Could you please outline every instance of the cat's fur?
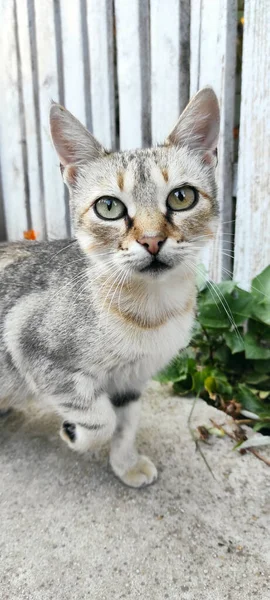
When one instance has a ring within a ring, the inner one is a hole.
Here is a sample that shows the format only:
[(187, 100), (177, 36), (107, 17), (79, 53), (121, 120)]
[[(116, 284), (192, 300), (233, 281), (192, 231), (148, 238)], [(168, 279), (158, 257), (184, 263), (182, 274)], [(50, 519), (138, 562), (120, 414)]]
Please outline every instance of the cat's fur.
[[(138, 455), (134, 444), (139, 415), (139, 397), (147, 380), (170, 361), (175, 354), (189, 343), (195, 308), (195, 264), (199, 249), (215, 230), (218, 212), (214, 171), (219, 119), (218, 103), (213, 90), (205, 89), (198, 93), (182, 115), (164, 145), (151, 149), (109, 153), (61, 106), (53, 104), (51, 110), (51, 125), (52, 137), (61, 162), (64, 179), (69, 188), (76, 240), (5, 244), (0, 245), (0, 393), (2, 405), (21, 404), (29, 395), (35, 396), (42, 405), (58, 412), (64, 420), (60, 433), (71, 448), (83, 452), (97, 443), (111, 439), (110, 461), (115, 474), (127, 484), (136, 487), (152, 483), (157, 477), (156, 468), (147, 457)], [(171, 190), (187, 183), (199, 191), (199, 201), (195, 207), (180, 213), (167, 214), (166, 199)], [(94, 212), (93, 203), (102, 196), (116, 196), (127, 206), (129, 216), (115, 221), (103, 221)], [(158, 236), (164, 241), (158, 256), (171, 268), (155, 274), (140, 271), (154, 260), (140, 240)]]

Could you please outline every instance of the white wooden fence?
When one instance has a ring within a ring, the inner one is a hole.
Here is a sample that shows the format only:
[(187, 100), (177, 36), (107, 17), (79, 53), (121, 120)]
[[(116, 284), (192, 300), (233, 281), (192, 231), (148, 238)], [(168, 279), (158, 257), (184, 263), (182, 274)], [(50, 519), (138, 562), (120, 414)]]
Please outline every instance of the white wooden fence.
[(48, 133), (48, 111), (51, 98), (60, 101), (91, 129), (106, 147), (132, 148), (163, 140), (191, 96), (204, 85), (212, 85), (218, 96), (221, 108), (221, 134), (219, 148), (218, 180), (221, 209), (220, 231), (215, 244), (205, 255), (211, 277), (217, 280), (227, 276), (233, 261), (235, 278), (244, 286), (248, 286), (251, 278), (270, 262), (270, 213), (269, 207), (270, 123), (270, 2), (266, 0), (245, 0), (241, 117), (235, 233), (234, 244), (233, 175), (233, 142), (237, 8), (237, 0), (0, 0), (1, 21), (0, 40), (1, 47), (0, 150), (1, 181), (0, 214), (0, 239), (21, 240), (24, 230), (35, 229), (39, 234), (38, 239), (64, 237), (70, 234), (68, 199), (61, 180), (57, 159)]

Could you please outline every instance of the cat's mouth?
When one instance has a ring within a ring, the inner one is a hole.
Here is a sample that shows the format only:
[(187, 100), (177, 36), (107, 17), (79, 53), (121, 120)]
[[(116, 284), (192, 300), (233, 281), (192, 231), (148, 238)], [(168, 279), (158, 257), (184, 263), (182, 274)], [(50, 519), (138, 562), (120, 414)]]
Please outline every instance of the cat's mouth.
[(154, 258), (151, 263), (139, 270), (142, 273), (157, 275), (171, 268), (171, 266), (161, 261), (157, 258)]

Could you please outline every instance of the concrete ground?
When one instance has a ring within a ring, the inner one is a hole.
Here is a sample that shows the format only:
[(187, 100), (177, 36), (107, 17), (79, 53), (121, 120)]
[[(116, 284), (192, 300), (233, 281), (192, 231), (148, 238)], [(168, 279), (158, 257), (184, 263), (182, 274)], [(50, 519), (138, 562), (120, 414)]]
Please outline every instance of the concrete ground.
[[(204, 452), (216, 476), (215, 482), (195, 448), (186, 425), (192, 400), (170, 397), (168, 389), (154, 384), (145, 396), (144, 411), (139, 439), (140, 449), (154, 459), (159, 469), (159, 480), (154, 486), (137, 491), (124, 487), (113, 475), (108, 467), (106, 450), (102, 450), (96, 457), (74, 455), (57, 436), (58, 422), (33, 418), (29, 423), (20, 413), (1, 419), (0, 514), (0, 596), (3, 600), (84, 600), (150, 599), (155, 600), (270, 600), (270, 469), (251, 454), (242, 455), (232, 451), (233, 441), (215, 438), (210, 446), (204, 445)], [(219, 423), (224, 423), (225, 415), (198, 401), (192, 423), (201, 425), (209, 423), (209, 416), (214, 416)]]

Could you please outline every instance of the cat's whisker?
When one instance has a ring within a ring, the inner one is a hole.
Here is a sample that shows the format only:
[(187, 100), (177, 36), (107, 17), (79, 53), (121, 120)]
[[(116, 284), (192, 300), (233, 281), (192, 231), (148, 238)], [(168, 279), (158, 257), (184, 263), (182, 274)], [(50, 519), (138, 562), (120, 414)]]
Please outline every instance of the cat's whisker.
[[(200, 251), (203, 250), (203, 247), (199, 246), (194, 246), (193, 244), (192, 248), (188, 249), (187, 247), (187, 252), (188, 253), (184, 254), (185, 248), (181, 249), (181, 247), (180, 246), (181, 255), (185, 256), (191, 254), (192, 252), (192, 250)], [(221, 255), (231, 257), (229, 258), (234, 258), (234, 254), (230, 254), (229, 252), (225, 252), (224, 250), (220, 249), (220, 251)]]
[[(98, 285), (95, 291), (95, 285), (93, 290), (93, 283), (97, 281), (100, 277), (102, 275), (103, 277), (105, 273), (103, 271), (103, 273), (96, 277), (95, 280), (91, 280), (91, 295), (94, 301), (99, 305), (99, 301), (102, 289), (115, 274), (115, 272), (113, 273), (109, 272), (111, 273), (99, 287)], [(88, 288), (90, 293), (89, 283), (89, 279), (87, 277), (86, 283), (82, 289), (81, 289), (79, 294), (75, 297), (78, 301), (84, 293), (87, 288)], [(110, 271), (110, 266), (107, 270), (107, 272)]]
[[(243, 339), (241, 335), (233, 317), (233, 315), (226, 299), (221, 291), (215, 286), (214, 282), (210, 281), (211, 280), (206, 280), (206, 283), (210, 290), (210, 286), (212, 290), (215, 293), (219, 300), (230, 322), (233, 329), (239, 340), (243, 343)], [(205, 276), (198, 265), (194, 265), (195, 267), (195, 271), (197, 268), (197, 272), (201, 274), (201, 276)], [(219, 308), (217, 302), (215, 302), (218, 308)]]
[(128, 281), (130, 273), (130, 270), (127, 270), (126, 275), (124, 279), (119, 293), (118, 302), (118, 307), (120, 314), (121, 312), (121, 296), (123, 289), (124, 284)]
[(107, 329), (107, 325), (109, 316), (110, 309), (114, 298), (118, 288), (122, 280), (123, 275), (125, 275), (125, 271), (122, 269), (121, 269), (117, 276), (117, 277), (113, 282), (105, 298), (103, 306), (105, 306), (106, 302), (107, 299), (114, 285), (116, 286), (111, 298), (108, 308), (107, 312), (106, 327)]
[(70, 286), (73, 287), (72, 284), (74, 282), (81, 279), (81, 278), (86, 277), (86, 272), (85, 274), (84, 272), (79, 274), (71, 280), (67, 282), (63, 285), (57, 290), (56, 294), (51, 297), (50, 296), (50, 301), (54, 301), (60, 294), (60, 292), (62, 296), (63, 294), (66, 290), (70, 288)]
[[(60, 288), (61, 294), (61, 295), (66, 294), (72, 289), (76, 286), (80, 286), (84, 281), (88, 281), (89, 283), (89, 274), (88, 270), (81, 273), (80, 273), (75, 276), (63, 286)], [(100, 272), (96, 279), (100, 278), (101, 275)], [(110, 268), (110, 265), (108, 264), (106, 271)], [(55, 300), (55, 297), (52, 297), (52, 300)], [(93, 283), (93, 280), (91, 280), (91, 283)], [(58, 293), (59, 295), (59, 290)]]
[(76, 243), (78, 243), (77, 240), (78, 239), (75, 239), (71, 241), (68, 245), (63, 248), (62, 248), (51, 257), (49, 262), (53, 261), (55, 258), (57, 256), (61, 253), (68, 249), (71, 246)]

